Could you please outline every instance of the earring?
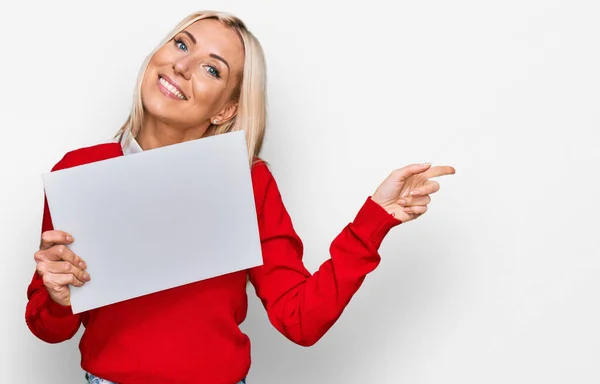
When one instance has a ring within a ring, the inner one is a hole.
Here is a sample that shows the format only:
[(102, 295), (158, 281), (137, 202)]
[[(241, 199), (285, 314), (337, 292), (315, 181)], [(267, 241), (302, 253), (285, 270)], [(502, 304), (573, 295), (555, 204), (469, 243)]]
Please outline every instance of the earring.
[(213, 125), (214, 123), (216, 125), (218, 122), (217, 118), (216, 120), (215, 118), (213, 121)]

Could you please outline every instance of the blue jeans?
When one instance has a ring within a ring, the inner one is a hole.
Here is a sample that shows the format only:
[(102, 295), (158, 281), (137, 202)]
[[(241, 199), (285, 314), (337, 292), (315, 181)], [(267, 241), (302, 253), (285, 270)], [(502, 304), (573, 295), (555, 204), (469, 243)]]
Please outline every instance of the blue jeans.
[[(102, 379), (93, 375), (94, 374), (86, 373), (86, 379), (88, 384), (117, 384), (110, 381)], [(237, 384), (246, 384), (245, 378)]]

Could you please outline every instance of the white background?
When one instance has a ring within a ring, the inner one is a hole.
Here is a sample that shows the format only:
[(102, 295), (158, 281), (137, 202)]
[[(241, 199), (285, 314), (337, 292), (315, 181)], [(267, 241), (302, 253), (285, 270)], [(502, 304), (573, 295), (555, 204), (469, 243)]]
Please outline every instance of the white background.
[(382, 265), (372, 273), (335, 326), (318, 344), (308, 349), (293, 345), (271, 327), (250, 286), (251, 307), (243, 329), (253, 340), (253, 361), (249, 384), (310, 383), (600, 383), (600, 353), (600, 245), (598, 239), (599, 188), (597, 179), (600, 118), (600, 7), (598, 1), (556, 0), (350, 2), (304, 1), (141, 1), (137, 2), (38, 1), (32, 2), (4, 2), (0, 5), (1, 157), (0, 227), (2, 266), (0, 270), (0, 383), (83, 383), (77, 345), (80, 335), (60, 345), (48, 345), (32, 337), (25, 324), (26, 289), (34, 270), (33, 255), (39, 242), (43, 194), (40, 174), (49, 170), (68, 150), (109, 140), (126, 118), (137, 71), (144, 57), (171, 27), (187, 14), (200, 9), (232, 11), (243, 18), (264, 44), (269, 66), (269, 131), (262, 156), (270, 162), (296, 228), (306, 244), (305, 263), (312, 272), (328, 257), (328, 245), (390, 171), (407, 163), (429, 161), (456, 166), (457, 175), (440, 179), (442, 187), (424, 217), (394, 229), (381, 247)]

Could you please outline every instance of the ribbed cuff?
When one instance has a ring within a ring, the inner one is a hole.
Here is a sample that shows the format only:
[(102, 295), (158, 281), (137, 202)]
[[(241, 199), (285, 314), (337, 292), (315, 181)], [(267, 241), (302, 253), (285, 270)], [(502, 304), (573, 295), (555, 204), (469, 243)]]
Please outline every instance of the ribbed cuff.
[(46, 303), (46, 307), (51, 315), (57, 317), (62, 317), (71, 316), (73, 315), (71, 306), (65, 306), (60, 304), (56, 302), (51, 298), (49, 294), (48, 293)]
[(402, 223), (402, 222), (391, 215), (382, 207), (371, 199), (371, 196), (369, 196), (357, 214), (353, 222), (356, 227), (368, 234), (370, 240), (376, 249), (378, 249), (388, 232), (394, 227)]

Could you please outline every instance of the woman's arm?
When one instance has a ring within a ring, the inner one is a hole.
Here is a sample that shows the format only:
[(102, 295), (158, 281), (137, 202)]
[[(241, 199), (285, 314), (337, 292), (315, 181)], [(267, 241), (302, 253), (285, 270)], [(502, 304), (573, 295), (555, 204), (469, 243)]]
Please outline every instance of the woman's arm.
[(293, 227), (292, 222), (284, 205), (274, 178), (265, 165), (261, 163), (253, 171), (256, 181), (261, 187), (256, 189), (258, 193), (257, 207), (264, 264), (249, 271), (250, 279), (267, 312), (270, 321), (282, 334), (295, 343), (305, 346), (313, 345), (326, 333), (339, 317), (368, 274), (376, 268), (380, 261), (378, 249), (385, 236), (391, 228), (401, 223), (369, 197), (365, 202), (353, 221), (346, 226), (332, 242), (330, 248), (330, 258), (312, 275), (302, 263), (303, 245)]
[[(74, 336), (80, 327), (81, 321), (79, 314), (75, 315), (72, 312), (70, 306), (65, 306), (58, 303), (51, 298), (41, 276), (36, 271), (29, 285), (27, 292), (28, 301), (26, 307), (25, 319), (28, 326), (31, 331), (35, 336), (44, 341), (50, 343), (57, 343), (68, 340)], [(44, 198), (44, 210), (42, 224), (42, 233), (53, 230), (53, 227), (49, 211), (47, 200)]]
[[(26, 306), (25, 317), (26, 323), (30, 330), (35, 336), (44, 341), (50, 343), (57, 343), (68, 340), (74, 336), (78, 330), (81, 324), (81, 314), (73, 314), (70, 306), (60, 304), (55, 301), (51, 297), (40, 273), (36, 270), (30, 283), (27, 290), (27, 295), (28, 301)], [(83, 163), (73, 152), (68, 152), (52, 169), (52, 171), (68, 168)], [(47, 199), (44, 196), (44, 204), (41, 234), (54, 230)], [(46, 253), (51, 253), (47, 249)]]

